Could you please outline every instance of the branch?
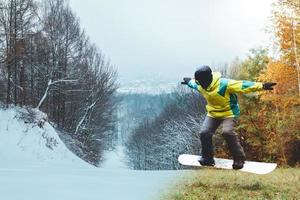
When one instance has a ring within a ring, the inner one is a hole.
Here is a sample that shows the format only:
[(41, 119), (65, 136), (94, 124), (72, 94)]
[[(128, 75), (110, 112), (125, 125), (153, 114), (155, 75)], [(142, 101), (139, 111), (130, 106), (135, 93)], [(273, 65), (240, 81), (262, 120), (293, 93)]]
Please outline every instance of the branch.
[(83, 123), (87, 117), (87, 116), (91, 109), (95, 106), (99, 99), (96, 100), (96, 101), (89, 106), (88, 107), (86, 110), (86, 111), (83, 117), (82, 118), (79, 122), (77, 126), (76, 127), (75, 133), (74, 134), (76, 135), (81, 127)]
[(39, 102), (36, 108), (37, 109), (39, 110), (41, 106), (44, 102), (47, 96), (51, 86), (57, 84), (57, 83), (66, 82), (77, 82), (77, 80), (67, 80), (63, 79), (55, 81), (52, 81), (52, 79), (49, 79), (47, 86), (47, 87), (43, 96)]
[[(76, 82), (79, 80), (68, 80), (62, 79), (60, 80), (59, 80), (51, 82), (51, 85), (57, 84), (63, 82)], [(49, 84), (49, 83), (48, 82), (48, 84)]]
[(23, 87), (19, 86), (20, 85), (15, 84), (12, 78), (9, 78), (10, 82), (15, 86), (22, 91), (24, 90)]
[(39, 110), (41, 106), (45, 100), (48, 94), (49, 89), (52, 84), (52, 80), (50, 79), (48, 82), (47, 87), (43, 96), (39, 102), (38, 106), (35, 108)]

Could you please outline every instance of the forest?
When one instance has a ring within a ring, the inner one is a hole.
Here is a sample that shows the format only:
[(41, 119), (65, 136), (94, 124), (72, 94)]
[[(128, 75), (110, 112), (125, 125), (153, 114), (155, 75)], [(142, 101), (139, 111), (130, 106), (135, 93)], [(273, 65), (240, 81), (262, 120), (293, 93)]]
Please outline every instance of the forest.
[(117, 73), (110, 61), (90, 39), (80, 25), (79, 19), (70, 7), (68, 1), (62, 0), (45, 0), (41, 1), (29, 0), (0, 0), (0, 7), (0, 101), (4, 102), (7, 107), (11, 105), (20, 106), (26, 106), (41, 110), (47, 114), (49, 119), (57, 129), (64, 134), (64, 138), (69, 138), (70, 146), (75, 146), (74, 151), (83, 159), (95, 165), (99, 162), (102, 151), (107, 144), (103, 141), (108, 141), (114, 138), (117, 101), (114, 97), (117, 87)]
[[(66, 0), (0, 0), (0, 100), (6, 107), (17, 106), (37, 109), (46, 113), (49, 121), (53, 124), (67, 144), (79, 157), (94, 165), (98, 165), (101, 160), (103, 151), (115, 147), (118, 134), (126, 148), (128, 165), (135, 169), (152, 170), (175, 169), (181, 168), (177, 161), (178, 155), (184, 153), (199, 154), (201, 148), (199, 133), (202, 122), (206, 114), (204, 97), (179, 84), (171, 92), (156, 95), (144, 94), (130, 94), (118, 93), (119, 84), (117, 70), (108, 57), (94, 44), (81, 26), (78, 18)], [(295, 166), (300, 164), (300, 2), (295, 0), (277, 0), (273, 7), (271, 26), (266, 28), (272, 35), (271, 41), (272, 47), (262, 44), (261, 47), (249, 50), (248, 56), (242, 59), (238, 58), (221, 66), (211, 66), (225, 77), (240, 80), (248, 80), (260, 82), (277, 82), (273, 92), (262, 92), (239, 96), (241, 115), (237, 132), (249, 160), (275, 162), (283, 166)], [(217, 157), (229, 157), (220, 134), (216, 134), (215, 138)]]

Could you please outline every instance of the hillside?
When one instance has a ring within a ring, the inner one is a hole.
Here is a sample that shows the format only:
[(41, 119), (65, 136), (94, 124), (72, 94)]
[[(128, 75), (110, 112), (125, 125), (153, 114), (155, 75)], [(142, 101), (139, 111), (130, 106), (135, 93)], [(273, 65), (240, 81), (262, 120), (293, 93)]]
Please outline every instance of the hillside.
[(15, 166), (22, 164), (30, 165), (35, 164), (42, 165), (57, 164), (74, 165), (84, 167), (89, 167), (90, 165), (83, 161), (67, 149), (65, 145), (61, 140), (55, 130), (47, 121), (47, 115), (37, 110), (16, 107), (12, 107), (6, 110), (0, 109), (0, 159), (2, 165)]
[(149, 200), (154, 199), (171, 183), (178, 177), (184, 173), (177, 171), (137, 171), (129, 170), (124, 163), (124, 156), (121, 148), (116, 148), (118, 150), (106, 152), (105, 161), (99, 169), (84, 162), (69, 151), (60, 139), (52, 126), (45, 120), (47, 116), (42, 112), (35, 110), (30, 110), (30, 114), (36, 117), (28, 117), (28, 111), (23, 108), (12, 107), (6, 110), (0, 109), (0, 199), (11, 200), (73, 200), (97, 200), (101, 199), (110, 200), (122, 199), (127, 200)]

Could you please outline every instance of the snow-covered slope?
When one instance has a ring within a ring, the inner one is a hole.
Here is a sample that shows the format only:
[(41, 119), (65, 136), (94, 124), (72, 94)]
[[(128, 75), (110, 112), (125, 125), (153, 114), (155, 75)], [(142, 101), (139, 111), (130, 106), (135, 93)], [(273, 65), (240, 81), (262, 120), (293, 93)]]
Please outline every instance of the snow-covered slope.
[(129, 169), (127, 165), (126, 164), (126, 158), (124, 153), (123, 148), (122, 146), (118, 146), (114, 151), (107, 151), (105, 155), (104, 163), (102, 163), (101, 168), (104, 169), (110, 169), (123, 170), (127, 170)]
[[(96, 168), (91, 166), (84, 162), (69, 151), (60, 139), (51, 125), (43, 120), (47, 116), (39, 111), (33, 111), (36, 113), (35, 122), (31, 123), (24, 123), (24, 120), (20, 119), (22, 112), (28, 112), (24, 109), (18, 108), (13, 108), (5, 110), (0, 110), (0, 199), (11, 200), (116, 200), (120, 199), (127, 200), (150, 200), (154, 199), (170, 185), (170, 183), (174, 183), (174, 179), (180, 177), (185, 172), (175, 171), (135, 171), (127, 169), (125, 164), (122, 162), (123, 156), (121, 147), (114, 152), (107, 152), (106, 159), (101, 168)], [(40, 128), (38, 124), (42, 125)]]
[[(56, 163), (73, 165), (75, 162), (77, 166), (90, 166), (67, 149), (52, 126), (46, 121), (47, 115), (37, 110), (31, 109), (29, 111), (24, 108), (15, 107), (4, 110), (0, 108), (0, 158), (2, 166), (5, 165), (10, 166), (15, 165), (26, 164), (47, 165)], [(32, 117), (28, 117), (30, 112)]]

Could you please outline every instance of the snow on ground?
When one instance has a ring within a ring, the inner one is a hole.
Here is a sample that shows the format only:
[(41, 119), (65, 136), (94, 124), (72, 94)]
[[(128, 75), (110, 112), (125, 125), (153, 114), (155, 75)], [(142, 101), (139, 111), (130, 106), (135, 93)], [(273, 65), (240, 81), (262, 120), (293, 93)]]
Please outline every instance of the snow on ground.
[(129, 169), (127, 165), (126, 164), (126, 158), (124, 153), (123, 148), (122, 146), (118, 146), (115, 151), (108, 151), (105, 153), (105, 157), (104, 162), (101, 166), (101, 168), (108, 169), (128, 170)]
[(141, 171), (106, 169), (75, 169), (56, 166), (49, 166), (48, 168), (36, 167), (20, 167), (16, 166), (15, 168), (0, 168), (0, 198), (7, 200), (93, 200), (149, 200), (154, 199), (166, 189), (170, 183), (174, 183), (175, 177), (178, 177), (178, 172), (174, 171)]
[[(37, 110), (30, 110), (37, 116), (32, 119), (25, 119), (25, 121), (35, 120), (33, 123), (24, 123), (23, 116), (28, 114), (28, 111), (24, 108), (20, 108), (10, 108), (6, 110), (0, 110), (0, 157), (2, 166), (19, 165), (19, 163), (32, 165), (33, 164), (38, 165), (55, 163), (66, 164), (76, 164), (76, 166), (84, 166), (89, 167), (89, 165), (69, 151), (65, 145), (60, 139), (52, 126), (44, 120), (48, 117), (43, 113)], [(39, 128), (39, 123), (43, 127)]]
[[(134, 171), (127, 168), (123, 161), (124, 158), (121, 146), (115, 151), (107, 152), (106, 159), (101, 168), (95, 168), (84, 162), (69, 151), (59, 138), (52, 126), (46, 122), (43, 128), (30, 124), (26, 124), (17, 117), (20, 109), (9, 109), (4, 111), (0, 109), (0, 199), (9, 200), (116, 200), (120, 199), (127, 200), (149, 200), (154, 199), (171, 184), (185, 173), (181, 171)], [(42, 113), (39, 114), (44, 117)]]

